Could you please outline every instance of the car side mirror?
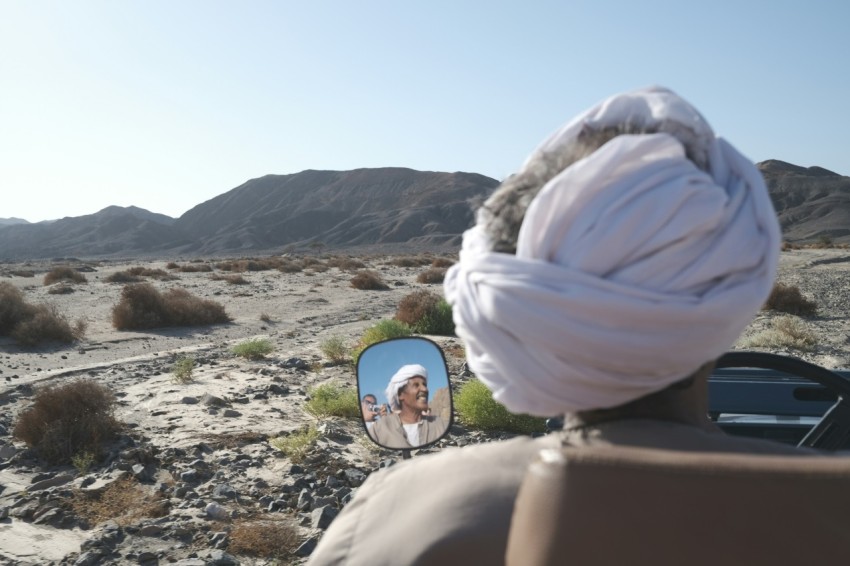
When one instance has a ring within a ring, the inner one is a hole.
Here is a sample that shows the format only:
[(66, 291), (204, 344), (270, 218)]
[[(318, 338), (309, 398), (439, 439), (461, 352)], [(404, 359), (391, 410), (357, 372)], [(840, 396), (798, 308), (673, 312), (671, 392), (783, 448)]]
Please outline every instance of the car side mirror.
[(430, 340), (418, 337), (409, 337), (388, 340), (371, 345), (360, 354), (356, 369), (361, 416), (368, 437), (379, 446), (394, 450), (402, 450), (405, 458), (410, 457), (410, 450), (423, 448), (434, 444), (446, 435), (452, 423), (452, 399), (447, 367), (443, 353), (439, 346)]

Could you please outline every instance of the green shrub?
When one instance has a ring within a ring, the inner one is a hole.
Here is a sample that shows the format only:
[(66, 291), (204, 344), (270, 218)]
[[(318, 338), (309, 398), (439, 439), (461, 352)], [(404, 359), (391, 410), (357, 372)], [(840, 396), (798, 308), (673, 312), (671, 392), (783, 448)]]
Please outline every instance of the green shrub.
[(173, 288), (161, 293), (149, 283), (129, 284), (123, 288), (119, 303), (113, 307), (112, 314), (113, 326), (119, 330), (144, 329), (181, 326), (198, 326), (225, 323), (231, 320), (225, 311), (223, 306), (213, 301), (199, 298), (180, 288)]
[(78, 271), (68, 266), (60, 266), (53, 269), (46, 274), (43, 281), (44, 285), (47, 286), (60, 281), (67, 281), (77, 283), (86, 283), (87, 281), (86, 277)]
[(809, 350), (818, 343), (815, 335), (802, 320), (791, 315), (782, 315), (770, 320), (770, 328), (763, 330), (748, 338), (742, 339), (738, 346), (745, 349), (759, 348)]
[(346, 347), (344, 338), (340, 336), (332, 336), (320, 343), (320, 349), (324, 356), (331, 362), (335, 364), (340, 364), (345, 362), (348, 358), (348, 348)]
[(459, 420), (465, 425), (479, 430), (509, 432), (527, 434), (546, 431), (545, 419), (528, 415), (510, 413), (503, 405), (493, 399), (491, 392), (483, 383), (477, 380), (471, 380), (462, 386), (455, 397), (454, 404)]
[(173, 377), (172, 378), (175, 383), (184, 384), (189, 383), (193, 381), (193, 372), (195, 365), (195, 360), (191, 357), (179, 357), (176, 361), (173, 367), (172, 372)]
[(776, 282), (764, 306), (764, 310), (772, 310), (800, 316), (808, 316), (816, 314), (817, 310), (817, 304), (805, 298), (798, 287)]
[(257, 360), (263, 358), (274, 350), (272, 343), (267, 339), (252, 339), (236, 345), (231, 350), (234, 355), (251, 360)]
[(301, 462), (320, 436), (317, 429), (314, 425), (310, 425), (302, 430), (269, 440), (269, 444), (276, 449), (280, 451), (294, 463)]
[(354, 388), (332, 383), (326, 383), (308, 390), (309, 399), (305, 406), (307, 412), (318, 418), (333, 416), (349, 418), (360, 418), (360, 407), (357, 392)]
[(398, 320), (392, 319), (388, 319), (380, 321), (374, 325), (366, 329), (363, 335), (352, 352), (352, 357), (355, 365), (361, 352), (370, 345), (389, 339), (410, 336), (413, 332), (410, 326)]
[(70, 463), (74, 457), (88, 452), (99, 456), (104, 443), (113, 437), (119, 428), (119, 423), (114, 417), (115, 398), (108, 388), (94, 381), (81, 379), (58, 386), (48, 386), (37, 390), (32, 406), (22, 412), (16, 422), (13, 433), (14, 437), (24, 442), (36, 451), (39, 456), (51, 464)]
[(421, 334), (441, 335), (450, 336), (454, 335), (454, 323), (452, 317), (452, 310), (450, 306), (441, 296), (428, 290), (420, 289), (409, 294), (400, 301), (394, 318), (410, 326), (414, 331)]

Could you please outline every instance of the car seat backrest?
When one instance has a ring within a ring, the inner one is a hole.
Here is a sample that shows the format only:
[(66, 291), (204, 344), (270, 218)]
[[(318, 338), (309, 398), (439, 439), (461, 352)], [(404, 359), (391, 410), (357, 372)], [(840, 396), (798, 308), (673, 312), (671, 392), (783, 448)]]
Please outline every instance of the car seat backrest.
[(529, 467), (515, 505), (506, 557), (508, 565), (536, 566), (560, 564), (635, 564), (708, 566), (806, 564), (850, 564), (850, 456), (773, 456), (686, 452), (625, 447), (545, 449)]

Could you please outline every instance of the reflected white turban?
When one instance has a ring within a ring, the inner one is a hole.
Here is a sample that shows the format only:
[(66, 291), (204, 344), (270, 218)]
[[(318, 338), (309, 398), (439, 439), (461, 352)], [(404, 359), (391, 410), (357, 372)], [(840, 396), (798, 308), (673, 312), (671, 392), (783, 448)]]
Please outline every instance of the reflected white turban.
[[(593, 130), (629, 122), (671, 133), (617, 136), (589, 156), (570, 165), (545, 184), (529, 207), (519, 232), (516, 255), (493, 252), (480, 223), (465, 233), (459, 262), (448, 271), (444, 284), (458, 334), (465, 343), (470, 367), (510, 411), (544, 416), (614, 407), (659, 390), (687, 376), (731, 347), (770, 293), (776, 269), (781, 238), (776, 216), (760, 173), (754, 165), (723, 139), (715, 136), (699, 112), (670, 90), (654, 88), (613, 96), (575, 119), (542, 144), (524, 167), (542, 153), (558, 152), (573, 143), (584, 127)], [(706, 165), (707, 174), (685, 157), (683, 139), (696, 160)]]
[(410, 379), (417, 376), (423, 377), (427, 381), (427, 370), (424, 366), (417, 364), (409, 364), (401, 367), (392, 377), (385, 391), (385, 395), (392, 410), (397, 410), (401, 409), (398, 397), (398, 392), (404, 385)]

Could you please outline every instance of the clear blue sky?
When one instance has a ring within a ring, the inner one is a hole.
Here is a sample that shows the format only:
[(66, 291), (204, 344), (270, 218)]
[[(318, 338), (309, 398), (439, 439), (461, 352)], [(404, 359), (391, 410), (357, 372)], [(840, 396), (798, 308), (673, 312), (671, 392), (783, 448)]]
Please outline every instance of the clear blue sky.
[(804, 166), (818, 165), (849, 176), (850, 88), (850, 3), (835, 0), (686, 2), (681, 0), (520, 2), (456, 0), (402, 1), (0, 0), (0, 218), (17, 217), (32, 221), (93, 213), (109, 205), (133, 205), (174, 217), (254, 177), (316, 169), (400, 166), (423, 170), (476, 172), (500, 179), (514, 171), (538, 142), (572, 116), (614, 92), (655, 84), (671, 87), (695, 104), (718, 132), (756, 162), (773, 157)]

